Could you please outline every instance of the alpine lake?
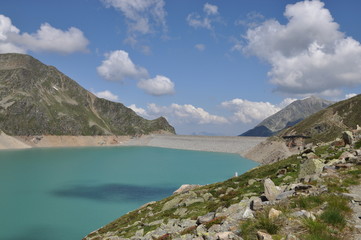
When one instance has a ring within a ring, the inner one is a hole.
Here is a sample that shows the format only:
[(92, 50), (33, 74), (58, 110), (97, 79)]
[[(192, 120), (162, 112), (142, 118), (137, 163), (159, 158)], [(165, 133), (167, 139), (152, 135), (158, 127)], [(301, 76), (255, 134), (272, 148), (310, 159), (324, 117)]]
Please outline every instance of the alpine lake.
[(148, 202), (162, 199), (170, 195), (183, 184), (208, 184), (226, 180), (234, 176), (236, 172), (240, 174), (258, 165), (254, 162), (234, 154), (180, 150), (150, 147), (88, 147), (84, 148), (59, 148), (15, 150), (0, 150), (0, 240), (79, 240), (91, 232)]

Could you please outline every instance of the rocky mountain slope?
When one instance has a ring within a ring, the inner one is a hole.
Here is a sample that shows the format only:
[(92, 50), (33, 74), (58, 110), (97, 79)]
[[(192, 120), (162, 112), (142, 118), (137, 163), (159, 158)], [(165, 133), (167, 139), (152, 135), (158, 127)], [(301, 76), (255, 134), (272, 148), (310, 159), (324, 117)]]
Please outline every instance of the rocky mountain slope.
[(54, 67), (46, 65), (28, 55), (18, 54), (0, 54), (0, 128), (6, 133), (10, 135), (111, 135), (129, 135), (148, 134), (152, 132), (166, 132), (175, 133), (174, 129), (163, 117), (153, 120), (147, 120), (139, 116), (133, 111), (122, 104), (113, 102), (103, 99), (97, 97), (83, 88), (74, 81), (59, 71)]
[(309, 142), (327, 142), (340, 136), (343, 131), (350, 130), (358, 128), (358, 125), (361, 125), (361, 94), (354, 97), (337, 103), (331, 106), (312, 115), (294, 126), (287, 129), (278, 135), (282, 137), (284, 136), (301, 135), (311, 137), (305, 141)]
[(360, 239), (361, 233), (360, 209), (361, 199), (361, 130), (347, 133), (347, 137), (341, 145), (338, 140), (317, 146), (310, 144), (302, 148), (301, 152), (281, 161), (256, 168), (238, 177), (232, 178), (224, 182), (203, 186), (183, 186), (171, 196), (158, 202), (151, 202), (123, 216), (109, 224), (89, 234), (83, 240), (121, 240), (126, 239), (149, 240), (188, 239), (211, 240), (236, 240), (261, 239), (265, 240), (280, 239), (294, 240), (305, 239), (339, 240), (344, 239), (353, 240)]
[(260, 123), (253, 129), (249, 130), (239, 136), (263, 136), (265, 137), (274, 135), (286, 128), (294, 125), (309, 116), (329, 106), (334, 103), (317, 97), (312, 96), (312, 97), (306, 99), (294, 101), (289, 105), (283, 109), (271, 116), (267, 118)]

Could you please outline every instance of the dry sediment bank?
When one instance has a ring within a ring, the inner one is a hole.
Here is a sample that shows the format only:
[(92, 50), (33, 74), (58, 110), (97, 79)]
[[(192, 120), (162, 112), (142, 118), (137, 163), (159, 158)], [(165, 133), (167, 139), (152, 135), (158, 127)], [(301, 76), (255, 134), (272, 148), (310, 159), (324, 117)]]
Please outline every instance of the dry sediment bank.
[(144, 146), (159, 147), (177, 149), (230, 153), (239, 154), (243, 156), (251, 149), (258, 144), (266, 139), (261, 137), (241, 137), (219, 136), (205, 136), (171, 135), (146, 135), (141, 137), (119, 136), (35, 136), (9, 136), (3, 133), (0, 136), (0, 149), (13, 149), (39, 147), (73, 147), (96, 146)]
[(262, 137), (258, 137), (216, 136), (202, 136), (180, 135), (148, 135), (125, 142), (124, 145), (131, 146), (148, 146), (169, 148), (178, 149), (190, 150), (207, 151), (215, 152), (234, 153), (238, 154), (243, 155), (255, 146), (267, 138)]

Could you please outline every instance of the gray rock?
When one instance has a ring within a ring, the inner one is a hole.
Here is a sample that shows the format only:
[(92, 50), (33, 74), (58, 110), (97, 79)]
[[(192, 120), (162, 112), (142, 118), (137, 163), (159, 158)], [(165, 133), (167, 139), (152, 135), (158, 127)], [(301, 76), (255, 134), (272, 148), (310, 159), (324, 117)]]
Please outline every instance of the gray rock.
[(285, 182), (287, 182), (292, 180), (294, 179), (290, 176), (286, 176), (283, 180)]
[(213, 197), (214, 196), (210, 193), (206, 193), (202, 195), (202, 198), (206, 201), (208, 201), (212, 199)]
[(175, 215), (179, 215), (181, 217), (185, 216), (187, 213), (187, 208), (177, 208), (177, 209), (174, 213)]
[(352, 145), (353, 143), (353, 135), (351, 131), (344, 131), (342, 134), (342, 139), (344, 140), (345, 144)]
[(196, 225), (196, 220), (184, 219), (182, 219), (181, 221), (180, 219), (179, 226), (185, 229), (186, 228), (188, 228)]
[(296, 217), (302, 217), (311, 218), (313, 220), (317, 219), (316, 218), (312, 213), (305, 210), (299, 210), (301, 211), (297, 211), (293, 213), (291, 213), (291, 216)]
[(208, 230), (208, 231), (210, 234), (215, 233), (221, 232), (221, 225), (219, 224), (215, 224), (211, 226)]
[(207, 231), (208, 232), (205, 226), (203, 225), (199, 225), (196, 229), (197, 236), (202, 236), (207, 235)]
[(163, 205), (162, 210), (162, 211), (166, 211), (173, 208), (178, 207), (179, 204), (181, 203), (182, 199), (180, 196), (178, 197), (176, 197), (170, 200)]
[(229, 232), (221, 232), (216, 234), (216, 239), (221, 240), (239, 240), (243, 239), (232, 232), (228, 231)]
[(277, 195), (276, 200), (283, 200), (288, 198), (294, 195), (295, 194), (295, 190), (289, 190), (291, 191), (287, 191), (280, 193), (281, 194)]
[(263, 210), (263, 206), (261, 198), (257, 198), (252, 200), (250, 205), (252, 210), (257, 211), (261, 210), (262, 208)]
[(197, 223), (198, 225), (211, 221), (213, 218), (214, 220), (215, 214), (215, 212), (210, 212), (205, 215), (201, 216), (200, 215), (197, 219)]
[(270, 201), (274, 201), (276, 198), (281, 192), (280, 188), (275, 185), (273, 181), (270, 178), (266, 178), (264, 182), (264, 190), (266, 198)]
[(291, 234), (289, 234), (286, 236), (286, 240), (298, 240), (298, 239), (295, 235)]
[(258, 231), (257, 232), (257, 236), (258, 240), (273, 240), (272, 236), (269, 234), (264, 232)]
[(300, 179), (306, 177), (304, 176), (318, 174), (322, 173), (323, 168), (325, 164), (319, 159), (307, 159), (304, 163), (300, 165), (300, 170), (299, 177)]
[(197, 198), (186, 199), (184, 203), (186, 207), (187, 206), (191, 205), (195, 203), (200, 203), (205, 201), (203, 198), (199, 197)]

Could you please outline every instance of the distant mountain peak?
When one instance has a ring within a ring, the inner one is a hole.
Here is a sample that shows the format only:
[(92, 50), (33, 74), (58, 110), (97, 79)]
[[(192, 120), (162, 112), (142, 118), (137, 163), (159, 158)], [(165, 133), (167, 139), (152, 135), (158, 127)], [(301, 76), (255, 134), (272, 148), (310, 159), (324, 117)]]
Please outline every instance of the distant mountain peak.
[(318, 97), (314, 96), (309, 97), (301, 100), (297, 100), (293, 102), (281, 110), (276, 113), (265, 119), (254, 128), (245, 132), (240, 136), (271, 136), (276, 134), (282, 130), (286, 128), (294, 125), (311, 115), (333, 104), (334, 102), (322, 99)]

